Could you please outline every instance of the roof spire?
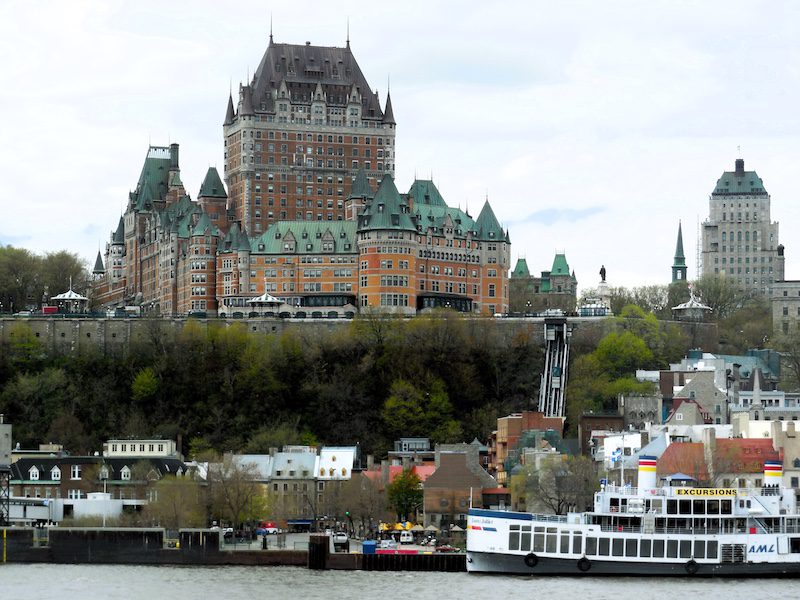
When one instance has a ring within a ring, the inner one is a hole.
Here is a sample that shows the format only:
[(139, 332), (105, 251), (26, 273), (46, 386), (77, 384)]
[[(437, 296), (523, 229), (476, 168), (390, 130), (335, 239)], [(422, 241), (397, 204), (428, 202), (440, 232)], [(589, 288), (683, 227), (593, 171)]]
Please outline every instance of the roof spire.
[(273, 43), (273, 16), (271, 12), (270, 14), (270, 27), (269, 40), (269, 44), (272, 45)]
[(346, 48), (349, 49), (350, 49), (349, 23), (349, 15), (347, 18), (347, 27), (346, 44)]
[(672, 282), (674, 283), (678, 281), (685, 281), (687, 277), (687, 268), (684, 254), (682, 236), (682, 227), (679, 219), (679, 226), (675, 254), (672, 269)]

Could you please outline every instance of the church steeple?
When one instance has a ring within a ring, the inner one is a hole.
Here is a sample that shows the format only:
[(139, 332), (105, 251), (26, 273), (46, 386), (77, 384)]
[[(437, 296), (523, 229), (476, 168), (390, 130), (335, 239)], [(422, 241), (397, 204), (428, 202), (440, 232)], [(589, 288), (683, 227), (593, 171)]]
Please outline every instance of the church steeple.
[(687, 268), (684, 254), (682, 236), (682, 230), (680, 220), (679, 225), (676, 248), (672, 270), (672, 281), (673, 283), (687, 280)]

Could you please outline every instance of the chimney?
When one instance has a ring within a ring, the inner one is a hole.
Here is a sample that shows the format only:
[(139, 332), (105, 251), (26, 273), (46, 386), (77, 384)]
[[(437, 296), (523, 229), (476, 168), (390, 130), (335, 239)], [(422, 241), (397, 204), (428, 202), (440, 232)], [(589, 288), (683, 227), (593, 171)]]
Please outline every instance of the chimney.
[(735, 164), (735, 174), (738, 176), (743, 176), (744, 174), (744, 160), (742, 159), (736, 159)]
[(170, 156), (170, 170), (177, 170), (179, 167), (179, 145), (176, 143), (172, 143), (169, 148)]

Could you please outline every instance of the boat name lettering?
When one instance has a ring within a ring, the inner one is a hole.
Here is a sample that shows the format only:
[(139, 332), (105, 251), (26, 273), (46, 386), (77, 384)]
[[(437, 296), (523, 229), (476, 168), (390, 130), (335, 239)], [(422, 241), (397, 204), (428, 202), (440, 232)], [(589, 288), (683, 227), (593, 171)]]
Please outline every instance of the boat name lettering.
[(774, 544), (769, 545), (765, 544), (759, 545), (751, 545), (748, 550), (749, 553), (775, 553), (775, 548)]
[(736, 489), (712, 488), (676, 488), (675, 491), (676, 495), (681, 496), (736, 496)]

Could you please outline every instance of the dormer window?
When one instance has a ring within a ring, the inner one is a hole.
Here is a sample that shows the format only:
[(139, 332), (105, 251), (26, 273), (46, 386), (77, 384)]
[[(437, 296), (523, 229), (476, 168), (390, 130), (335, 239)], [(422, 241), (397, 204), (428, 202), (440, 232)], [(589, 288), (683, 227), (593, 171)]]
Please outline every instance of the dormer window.
[(121, 471), (120, 476), (123, 481), (129, 481), (131, 478), (131, 471), (130, 469), (127, 465), (123, 467)]
[(51, 480), (58, 481), (62, 480), (61, 479), (61, 471), (59, 467), (56, 466), (52, 468), (51, 473)]
[(30, 468), (29, 473), (29, 480), (36, 481), (40, 480), (39, 479), (39, 471), (37, 467), (34, 466)]

